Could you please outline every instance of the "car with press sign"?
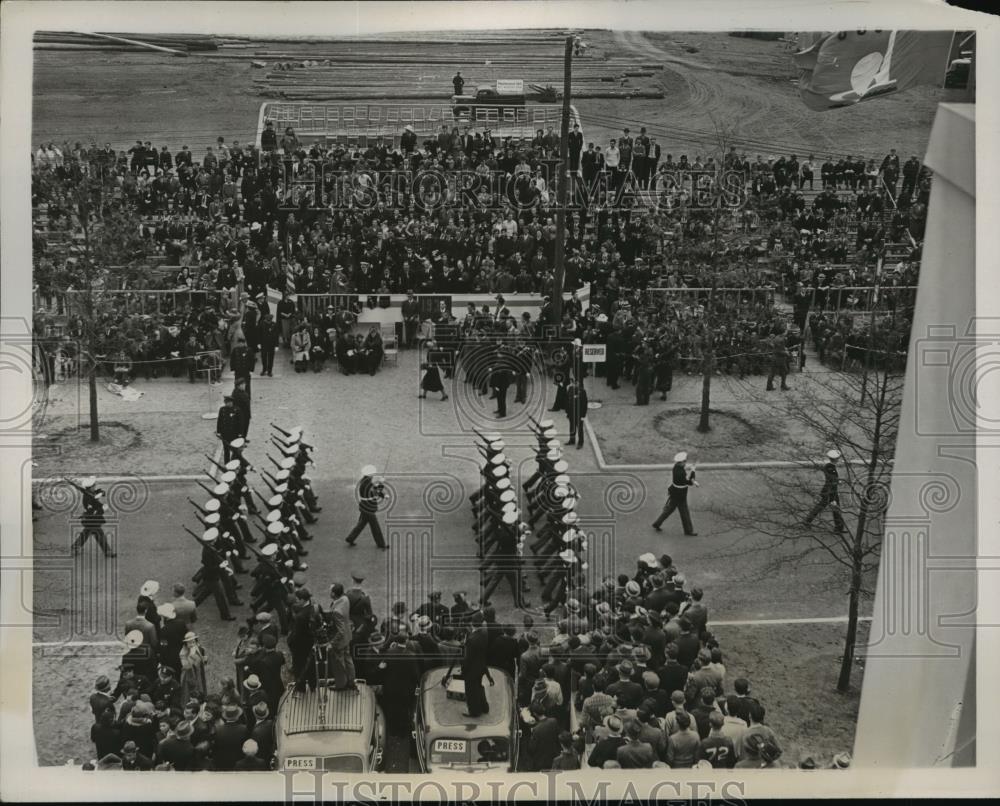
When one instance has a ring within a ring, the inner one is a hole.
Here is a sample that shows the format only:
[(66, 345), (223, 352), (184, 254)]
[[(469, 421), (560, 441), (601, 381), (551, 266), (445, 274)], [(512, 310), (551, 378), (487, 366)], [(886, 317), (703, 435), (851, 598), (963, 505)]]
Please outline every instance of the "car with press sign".
[(315, 770), (327, 772), (366, 773), (378, 771), (382, 768), (386, 734), (385, 719), (372, 688), (359, 679), (356, 690), (337, 690), (325, 686), (299, 693), (289, 690), (279, 704), (275, 722), (277, 769), (286, 771)]
[(516, 686), (514, 678), (503, 670), (491, 667), (489, 673), (495, 685), (483, 684), (490, 711), (477, 717), (466, 716), (467, 705), (464, 699), (464, 684), (460, 677), (454, 675), (444, 687), (442, 683), (447, 673), (447, 668), (434, 668), (424, 674), (418, 689), (413, 732), (420, 772), (446, 771), (467, 772), (516, 771), (520, 735), (516, 706)]

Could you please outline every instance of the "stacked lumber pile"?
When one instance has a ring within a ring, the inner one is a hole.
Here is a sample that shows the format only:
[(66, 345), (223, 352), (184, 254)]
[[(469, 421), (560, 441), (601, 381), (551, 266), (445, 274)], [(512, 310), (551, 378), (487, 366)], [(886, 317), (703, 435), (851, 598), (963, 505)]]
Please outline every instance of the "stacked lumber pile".
[(89, 50), (116, 52), (140, 52), (155, 51), (168, 53), (174, 55), (186, 55), (191, 52), (205, 52), (214, 51), (219, 48), (219, 41), (215, 36), (196, 34), (160, 34), (52, 31), (38, 31), (34, 38), (34, 48), (40, 50)]
[[(494, 87), (497, 79), (523, 79), (529, 100), (549, 99), (546, 88), (562, 89), (564, 32), (454, 32), (447, 35), (437, 34), (332, 40), (254, 50), (254, 67), (265, 64), (267, 71), (253, 80), (260, 96), (293, 100), (403, 100), (410, 99), (451, 100), (453, 76), (456, 70), (462, 71), (467, 95), (478, 87)], [(573, 98), (605, 98), (664, 97), (659, 86), (642, 80), (656, 77), (664, 66), (640, 57), (606, 57), (590, 49), (573, 59)]]

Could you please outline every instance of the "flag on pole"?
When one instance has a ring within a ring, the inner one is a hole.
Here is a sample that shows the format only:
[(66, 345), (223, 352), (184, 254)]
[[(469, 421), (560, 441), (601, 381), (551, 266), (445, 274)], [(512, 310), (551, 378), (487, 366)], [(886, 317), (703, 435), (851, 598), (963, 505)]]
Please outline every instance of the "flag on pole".
[[(812, 109), (820, 111), (847, 106), (900, 91), (919, 84), (943, 84), (954, 35), (953, 31), (876, 31), (842, 31), (824, 35), (793, 55), (793, 59), (799, 71), (799, 92), (805, 104)], [(804, 45), (811, 40), (800, 35), (799, 42)]]

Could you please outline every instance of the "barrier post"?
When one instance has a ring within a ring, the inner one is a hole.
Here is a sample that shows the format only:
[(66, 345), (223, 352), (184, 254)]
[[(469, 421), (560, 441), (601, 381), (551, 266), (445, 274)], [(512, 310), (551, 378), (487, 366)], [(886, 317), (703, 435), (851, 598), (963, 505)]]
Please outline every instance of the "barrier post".
[[(221, 358), (220, 351), (216, 350), (199, 352), (195, 356), (195, 360), (200, 362), (203, 357), (211, 357), (212, 363), (205, 371), (207, 380), (208, 402), (207, 410), (200, 416), (204, 420), (210, 420), (215, 419), (218, 415), (218, 410), (219, 406), (216, 400), (216, 396), (212, 376), (213, 372), (217, 366), (221, 366)], [(218, 365), (214, 362), (219, 361)]]

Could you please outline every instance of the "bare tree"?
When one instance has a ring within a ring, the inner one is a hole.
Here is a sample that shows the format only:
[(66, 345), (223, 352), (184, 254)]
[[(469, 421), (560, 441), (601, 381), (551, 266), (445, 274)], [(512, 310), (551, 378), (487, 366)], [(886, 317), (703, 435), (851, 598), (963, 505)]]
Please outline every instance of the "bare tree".
[(701, 360), (702, 390), (699, 419), (697, 430), (703, 433), (710, 431), (711, 382), (716, 369), (715, 334), (719, 324), (716, 296), (724, 257), (733, 248), (746, 243), (746, 236), (730, 224), (735, 220), (731, 214), (738, 199), (732, 195), (732, 187), (728, 180), (726, 160), (730, 145), (733, 141), (733, 127), (728, 127), (718, 121), (713, 121), (715, 129), (714, 171), (706, 172), (700, 179), (701, 184), (709, 193), (698, 198), (699, 208), (703, 211), (705, 220), (710, 220), (713, 240), (711, 254), (712, 279), (702, 324), (701, 341)]
[(78, 341), (80, 371), (86, 374), (89, 391), (90, 441), (100, 441), (97, 386), (99, 372), (107, 356), (127, 347), (129, 335), (116, 327), (108, 327), (115, 314), (113, 295), (104, 293), (137, 276), (139, 263), (144, 254), (144, 244), (139, 231), (139, 216), (129, 201), (110, 202), (115, 192), (114, 177), (96, 166), (91, 174), (73, 170), (61, 176), (44, 172), (35, 177), (36, 187), (50, 198), (57, 195), (69, 202), (76, 217), (76, 233), (83, 238), (75, 257), (69, 257), (55, 270), (53, 284), (56, 288), (78, 292), (73, 295), (74, 304), (66, 309), (71, 318), (70, 332)]
[[(774, 575), (801, 564), (830, 566), (829, 587), (847, 590), (848, 620), (837, 690), (847, 692), (854, 660), (861, 601), (873, 593), (872, 586), (879, 562), (902, 399), (903, 375), (894, 365), (868, 369), (864, 376), (850, 372), (813, 373), (808, 383), (800, 382), (795, 395), (787, 397), (781, 413), (799, 425), (808, 436), (788, 445), (789, 455), (801, 463), (800, 469), (757, 469), (770, 491), (768, 499), (741, 503), (740, 509), (722, 512), (734, 528), (770, 538), (754, 550), (782, 549), (768, 568)], [(838, 480), (836, 497), (826, 495), (824, 467), (829, 449), (842, 454), (836, 462)], [(806, 520), (816, 509), (815, 518), (807, 525)], [(872, 352), (876, 362), (883, 354)]]

